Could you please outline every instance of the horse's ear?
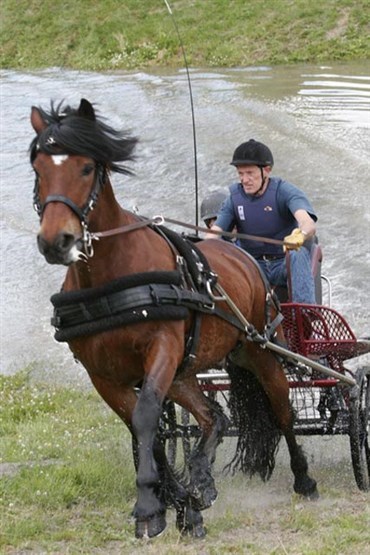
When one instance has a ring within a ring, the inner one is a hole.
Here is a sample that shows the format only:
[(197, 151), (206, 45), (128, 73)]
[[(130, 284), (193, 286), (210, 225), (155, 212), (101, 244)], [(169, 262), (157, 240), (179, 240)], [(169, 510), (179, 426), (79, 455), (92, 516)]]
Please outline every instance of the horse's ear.
[(95, 121), (95, 112), (93, 107), (91, 103), (87, 100), (83, 98), (82, 98), (80, 102), (80, 105), (77, 112), (79, 116), (84, 117), (93, 121)]
[(44, 121), (38, 108), (34, 106), (32, 106), (31, 113), (31, 123), (33, 128), (38, 135), (47, 127), (47, 123)]

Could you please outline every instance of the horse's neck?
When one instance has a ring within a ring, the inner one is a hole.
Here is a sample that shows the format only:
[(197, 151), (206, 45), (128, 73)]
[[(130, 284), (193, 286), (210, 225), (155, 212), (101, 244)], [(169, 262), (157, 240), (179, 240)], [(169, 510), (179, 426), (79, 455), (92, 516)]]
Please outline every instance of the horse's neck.
[(110, 182), (108, 179), (100, 194), (96, 208), (91, 214), (89, 218), (89, 227), (90, 231), (95, 232), (105, 231), (111, 229), (130, 223), (133, 218), (134, 220), (134, 215), (122, 209), (115, 196)]
[[(104, 237), (97, 241), (93, 241), (94, 255), (85, 262), (81, 260), (70, 267), (66, 278), (65, 286), (66, 290), (73, 289), (95, 287), (122, 276), (137, 273), (158, 269), (169, 270), (174, 268), (174, 257), (168, 246), (162, 238), (151, 229), (146, 228), (126, 233), (121, 233), (108, 237)], [(94, 232), (105, 231), (125, 226), (137, 221), (138, 217), (122, 208), (116, 199), (110, 183), (106, 183), (100, 196), (96, 207), (91, 214), (89, 220), (89, 231)]]

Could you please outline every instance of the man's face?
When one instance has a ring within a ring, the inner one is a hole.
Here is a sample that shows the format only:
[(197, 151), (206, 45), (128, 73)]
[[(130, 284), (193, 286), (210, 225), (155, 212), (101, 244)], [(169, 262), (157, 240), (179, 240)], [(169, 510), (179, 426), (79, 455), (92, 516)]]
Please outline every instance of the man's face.
[(215, 222), (217, 218), (215, 217), (213, 218), (212, 218), (204, 220), (205, 223), (207, 227), (208, 228), (210, 229), (213, 225)]
[(271, 167), (267, 166), (267, 167), (262, 168), (262, 175), (261, 172), (261, 168), (255, 165), (240, 165), (236, 168), (238, 173), (239, 179), (244, 189), (245, 193), (253, 195), (261, 188), (263, 178), (267, 180), (271, 171)]

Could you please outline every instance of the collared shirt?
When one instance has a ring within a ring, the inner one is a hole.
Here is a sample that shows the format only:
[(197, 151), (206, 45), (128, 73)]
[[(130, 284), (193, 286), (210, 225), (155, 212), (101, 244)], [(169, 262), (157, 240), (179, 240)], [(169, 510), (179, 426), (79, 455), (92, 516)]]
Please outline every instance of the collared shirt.
[[(293, 214), (299, 209), (304, 209), (316, 221), (317, 217), (305, 194), (294, 185), (277, 177), (271, 177), (267, 187), (263, 194), (258, 196), (246, 194), (240, 182), (230, 186), (230, 196), (223, 203), (214, 224), (226, 231), (230, 231), (236, 226), (238, 232), (278, 239), (283, 239), (284, 236), (289, 234), (293, 228), (298, 226)], [(238, 244), (247, 251), (256, 256), (282, 253), (282, 247), (254, 241), (238, 240)]]

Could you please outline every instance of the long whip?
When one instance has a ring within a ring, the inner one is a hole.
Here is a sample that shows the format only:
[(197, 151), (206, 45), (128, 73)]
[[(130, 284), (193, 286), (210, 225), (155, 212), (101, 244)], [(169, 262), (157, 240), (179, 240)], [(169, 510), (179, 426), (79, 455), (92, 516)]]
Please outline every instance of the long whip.
[[(185, 66), (187, 78), (189, 93), (191, 110), (192, 122), (193, 145), (194, 159), (194, 167), (195, 189), (195, 218), (196, 226), (198, 226), (198, 175), (197, 152), (196, 130), (195, 121), (194, 106), (191, 81), (185, 50), (178, 27), (176, 20), (168, 0), (164, 0), (174, 26), (179, 42), (181, 48)], [(199, 231), (196, 231), (197, 236)]]

